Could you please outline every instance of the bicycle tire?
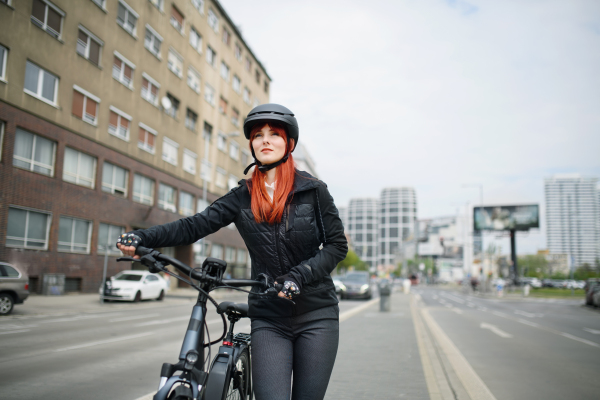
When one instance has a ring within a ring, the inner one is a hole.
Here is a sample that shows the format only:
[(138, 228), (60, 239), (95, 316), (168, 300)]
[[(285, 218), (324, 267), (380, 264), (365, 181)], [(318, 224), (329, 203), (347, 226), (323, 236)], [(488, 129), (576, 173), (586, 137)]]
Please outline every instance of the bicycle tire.
[(249, 352), (246, 348), (236, 361), (235, 373), (237, 376), (232, 375), (226, 383), (226, 388), (225, 388), (222, 400), (252, 400), (251, 372), (251, 368)]

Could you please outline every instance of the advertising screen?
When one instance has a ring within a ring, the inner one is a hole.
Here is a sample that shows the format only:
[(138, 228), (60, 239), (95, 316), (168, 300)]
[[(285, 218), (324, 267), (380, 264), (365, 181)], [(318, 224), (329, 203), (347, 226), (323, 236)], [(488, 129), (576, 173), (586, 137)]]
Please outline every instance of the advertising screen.
[(539, 228), (539, 206), (536, 204), (530, 204), (528, 205), (494, 206), (478, 207), (474, 207), (474, 230), (528, 230), (531, 228)]

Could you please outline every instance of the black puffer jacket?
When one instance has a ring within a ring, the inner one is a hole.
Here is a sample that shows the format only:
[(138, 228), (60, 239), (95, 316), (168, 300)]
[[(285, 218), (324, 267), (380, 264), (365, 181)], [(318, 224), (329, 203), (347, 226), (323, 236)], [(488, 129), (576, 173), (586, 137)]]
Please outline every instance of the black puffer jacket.
[(142, 238), (142, 245), (153, 248), (188, 245), (234, 222), (248, 248), (252, 263), (251, 273), (253, 278), (264, 272), (273, 278), (290, 273), (302, 284), (301, 294), (294, 299), (295, 305), (283, 299), (264, 298), (253, 294), (249, 294), (249, 315), (253, 318), (289, 317), (338, 303), (330, 273), (346, 255), (348, 248), (343, 226), (333, 200), (325, 184), (304, 171), (297, 171), (291, 202), (286, 206), (281, 223), (270, 225), (266, 223), (256, 223), (251, 210), (251, 197), (245, 180), (239, 181), (240, 185), (217, 200), (201, 213), (170, 223), (134, 232)]

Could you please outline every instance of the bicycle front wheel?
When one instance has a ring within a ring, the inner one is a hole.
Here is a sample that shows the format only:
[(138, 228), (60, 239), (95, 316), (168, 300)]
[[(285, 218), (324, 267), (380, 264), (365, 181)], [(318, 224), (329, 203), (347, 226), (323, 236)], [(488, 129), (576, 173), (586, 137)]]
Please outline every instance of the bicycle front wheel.
[(250, 359), (248, 350), (246, 348), (240, 355), (240, 356), (236, 362), (236, 367), (234, 372), (226, 384), (227, 386), (224, 392), (223, 400), (252, 400), (251, 374)]

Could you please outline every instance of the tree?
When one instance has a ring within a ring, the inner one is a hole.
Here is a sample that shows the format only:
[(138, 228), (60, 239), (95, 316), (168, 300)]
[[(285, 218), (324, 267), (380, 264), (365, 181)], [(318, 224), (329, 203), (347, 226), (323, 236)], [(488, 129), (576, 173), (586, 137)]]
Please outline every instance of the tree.
[(549, 277), (550, 272), (548, 266), (548, 262), (544, 255), (527, 255), (518, 257), (518, 263), (521, 274), (525, 277), (536, 277), (540, 279)]
[(359, 270), (367, 270), (367, 264), (361, 260), (359, 256), (353, 251), (349, 250), (347, 254), (345, 259), (338, 263), (337, 268), (341, 269), (346, 270), (350, 267), (354, 267), (354, 269)]

